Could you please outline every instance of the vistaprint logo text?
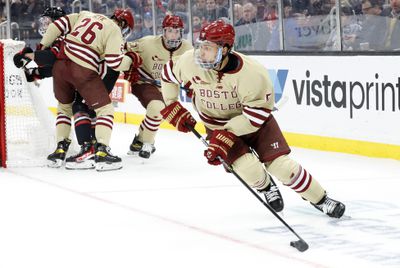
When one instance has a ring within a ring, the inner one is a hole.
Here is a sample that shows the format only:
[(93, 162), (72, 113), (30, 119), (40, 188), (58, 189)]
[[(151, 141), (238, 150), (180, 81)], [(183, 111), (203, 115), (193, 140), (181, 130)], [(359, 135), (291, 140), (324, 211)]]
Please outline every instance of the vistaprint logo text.
[(347, 109), (349, 112), (349, 117), (353, 118), (357, 110), (368, 110), (394, 112), (400, 112), (400, 77), (393, 81), (382, 81), (379, 77), (378, 73), (367, 82), (354, 80), (350, 81), (346, 81), (332, 80), (327, 74), (320, 77), (312, 77), (311, 73), (308, 69), (305, 73), (306, 79), (299, 80), (295, 79), (292, 80), (294, 95), (297, 105), (305, 105), (319, 107), (319, 106), (335, 109)]

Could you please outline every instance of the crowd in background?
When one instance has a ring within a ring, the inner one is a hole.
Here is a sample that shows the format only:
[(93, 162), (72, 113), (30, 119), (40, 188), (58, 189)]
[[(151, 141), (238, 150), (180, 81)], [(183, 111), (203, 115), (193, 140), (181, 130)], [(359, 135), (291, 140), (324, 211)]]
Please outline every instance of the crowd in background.
[[(84, 10), (90, 10), (97, 13), (111, 15), (114, 9), (118, 7), (128, 7), (133, 10), (135, 21), (135, 31), (129, 40), (133, 40), (148, 35), (161, 33), (161, 22), (166, 13), (181, 16), (185, 23), (185, 36), (191, 40), (195, 41), (202, 26), (219, 18), (224, 18), (232, 22), (237, 32), (237, 38), (235, 42), (235, 48), (240, 51), (350, 51), (393, 51), (400, 50), (400, 0), (233, 0), (232, 4), (229, 0), (192, 0), (190, 8), (187, 0), (55, 0), (51, 1), (35, 0), (11, 0), (10, 5), (11, 28), (12, 38), (22, 40), (31, 43), (37, 42), (40, 38), (37, 30), (38, 26), (38, 20), (45, 7), (52, 5), (62, 7), (67, 14)], [(0, 15), (3, 29), (7, 18), (6, 0), (0, 0)]]

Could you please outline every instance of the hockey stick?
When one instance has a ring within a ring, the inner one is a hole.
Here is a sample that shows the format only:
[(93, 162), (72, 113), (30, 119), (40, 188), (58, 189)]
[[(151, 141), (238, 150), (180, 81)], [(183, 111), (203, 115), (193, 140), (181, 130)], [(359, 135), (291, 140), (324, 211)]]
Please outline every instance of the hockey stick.
[[(217, 156), (218, 160), (222, 163), (224, 167), (234, 175), (252, 194), (277, 218), (282, 222), (299, 240), (297, 241), (292, 241), (290, 242), (290, 246), (294, 247), (301, 252), (302, 252), (306, 251), (309, 247), (307, 243), (276, 213), (259, 195), (255, 193), (245, 181), (233, 170), (232, 166), (231, 166), (224, 161), (220, 156)], [(200, 139), (205, 146), (208, 147), (208, 143), (202, 135), (191, 126), (186, 125), (187, 128), (199, 139)]]

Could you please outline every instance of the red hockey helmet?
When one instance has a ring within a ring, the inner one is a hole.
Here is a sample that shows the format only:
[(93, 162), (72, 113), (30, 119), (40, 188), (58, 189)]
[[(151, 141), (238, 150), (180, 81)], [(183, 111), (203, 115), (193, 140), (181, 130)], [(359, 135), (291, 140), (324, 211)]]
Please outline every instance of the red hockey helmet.
[(174, 15), (166, 15), (164, 19), (163, 20), (162, 24), (162, 28), (170, 27), (175, 28), (184, 28), (184, 24), (182, 19), (178, 16)]
[(230, 24), (221, 19), (219, 19), (203, 27), (200, 32), (199, 39), (199, 40), (212, 42), (222, 46), (229, 45), (227, 46), (232, 47), (234, 43), (235, 38), (235, 34), (234, 27)]
[(130, 9), (122, 9), (116, 8), (118, 9), (115, 9), (113, 14), (111, 17), (111, 18), (116, 20), (122, 27), (122, 33), (125, 39), (126, 38), (127, 38), (133, 30), (134, 28), (134, 18), (132, 13)]
[(125, 22), (129, 28), (133, 30), (134, 26), (134, 18), (132, 13), (130, 9), (121, 9), (117, 8), (114, 12), (112, 17), (116, 19), (118, 21), (125, 21)]

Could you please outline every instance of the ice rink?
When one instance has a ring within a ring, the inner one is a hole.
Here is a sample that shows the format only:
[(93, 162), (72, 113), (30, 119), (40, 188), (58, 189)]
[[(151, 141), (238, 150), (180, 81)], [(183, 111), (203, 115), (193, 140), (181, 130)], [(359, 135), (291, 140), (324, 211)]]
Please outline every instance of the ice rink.
[(122, 170), (100, 173), (93, 170), (79, 171), (43, 168), (20, 168), (0, 169), (0, 268), (78, 268), (211, 267), (364, 267), (400, 267), (400, 161), (370, 158), (352, 155), (293, 148), (292, 157), (302, 164), (327, 189), (330, 196), (345, 203), (347, 209), (343, 219), (332, 219), (319, 212), (295, 193), (278, 182), (285, 202), (285, 209), (280, 215), (311, 246), (304, 254), (289, 246), (290, 241), (298, 240), (231, 174), (226, 173), (222, 167), (209, 166), (203, 156), (204, 146), (192, 133), (185, 134), (169, 130), (161, 130), (157, 137), (156, 152), (147, 162), (126, 154), (138, 126), (115, 124), (111, 146), (112, 152), (122, 157), (124, 166)]

